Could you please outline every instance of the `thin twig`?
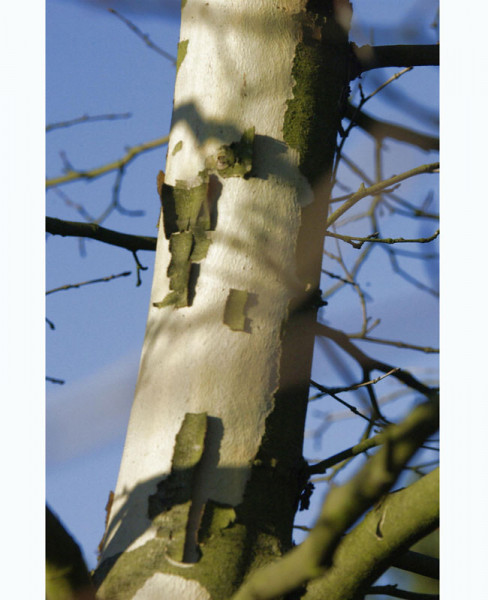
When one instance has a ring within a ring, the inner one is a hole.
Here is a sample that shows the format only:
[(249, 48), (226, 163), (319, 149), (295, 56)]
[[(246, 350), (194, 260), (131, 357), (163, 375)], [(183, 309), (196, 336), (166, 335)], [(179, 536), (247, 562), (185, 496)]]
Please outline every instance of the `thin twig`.
[(45, 377), (46, 381), (47, 381), (51, 383), (62, 385), (65, 383), (65, 380), (63, 380), (47, 376)]
[[(334, 255), (324, 250), (324, 254), (325, 254), (334, 260), (337, 260), (344, 270), (350, 282), (356, 290), (360, 287), (355, 280), (355, 279), (362, 265), (366, 260), (369, 254), (372, 250), (374, 246), (372, 245), (366, 245), (361, 251), (352, 269), (348, 270), (345, 266), (343, 261)], [(340, 282), (323, 293), (322, 296), (325, 299), (331, 296), (344, 286), (346, 282)]]
[[(401, 212), (397, 209), (394, 209), (395, 213), (410, 217), (418, 218), (419, 217), (428, 218), (436, 220), (439, 220), (439, 214), (429, 213), (422, 209), (420, 209), (393, 193), (393, 190), (385, 190), (382, 192), (392, 200), (410, 210), (412, 214)], [(368, 185), (373, 185), (373, 180), (368, 177), (347, 155), (342, 155), (341, 160), (359, 177)], [(346, 200), (351, 196), (348, 194), (343, 196), (332, 198), (330, 202), (332, 203)], [(429, 198), (433, 195), (429, 193), (428, 198)]]
[[(336, 152), (333, 170), (332, 171), (332, 187), (334, 186), (337, 178), (337, 172), (342, 155), (342, 151), (346, 141), (355, 124), (354, 119), (355, 113), (349, 116), (350, 121), (349, 125), (345, 130), (341, 130), (341, 140), (337, 147)], [(410, 68), (396, 74), (385, 82), (371, 94), (369, 96), (365, 97), (363, 92), (362, 85), (359, 85), (359, 89), (361, 98), (356, 111), (360, 111), (367, 102), (375, 95), (410, 69)]]
[(53, 190), (55, 194), (61, 198), (65, 204), (71, 208), (73, 208), (78, 212), (80, 216), (88, 222), (94, 222), (95, 218), (88, 212), (82, 204), (73, 201), (63, 190), (58, 188), (54, 188)]
[[(112, 190), (112, 204), (114, 207), (120, 214), (131, 217), (140, 217), (145, 215), (145, 211), (140, 209), (128, 209), (122, 206), (120, 202), (120, 193), (122, 182), (125, 172), (125, 166), (122, 166), (119, 170), (116, 177)], [(101, 222), (100, 217), (97, 222)]]
[(384, 443), (386, 438), (383, 433), (380, 433), (375, 436), (365, 439), (354, 446), (335, 455), (317, 463), (309, 466), (307, 471), (309, 476), (325, 473), (329, 468), (345, 460), (356, 456), (374, 447), (376, 447)]
[(137, 255), (137, 251), (135, 250), (132, 252), (134, 260), (136, 264), (136, 268), (137, 278), (136, 287), (138, 287), (142, 284), (141, 275), (140, 276), (141, 271), (144, 271), (148, 269), (148, 267), (144, 267), (140, 262)]
[(388, 138), (392, 139), (415, 146), (425, 151), (439, 150), (439, 138), (415, 131), (390, 122), (382, 121), (360, 110), (349, 102), (346, 107), (345, 117), (353, 122), (370, 135), (377, 139), (383, 139)]
[[(352, 343), (344, 332), (337, 330), (320, 323), (316, 323), (317, 335), (322, 335), (332, 340), (336, 343), (348, 354), (359, 363), (363, 370), (369, 371), (378, 370), (381, 372), (390, 372), (394, 367), (380, 361), (375, 360), (368, 356)], [(428, 387), (419, 381), (412, 375), (408, 372), (400, 369), (392, 375), (397, 379), (411, 388), (416, 390), (431, 399), (437, 390)]]
[(404, 256), (408, 258), (424, 260), (430, 260), (439, 258), (439, 253), (437, 252), (426, 253), (422, 252), (418, 252), (407, 250), (397, 248), (395, 250), (396, 254), (400, 256)]
[(312, 380), (311, 379), (310, 384), (321, 392), (330, 396), (343, 405), (348, 408), (351, 412), (369, 422), (370, 423), (374, 423), (374, 420), (370, 418), (362, 413), (353, 405), (345, 401), (335, 394), (336, 393), (331, 392), (326, 388), (320, 384)]
[(176, 58), (152, 42), (148, 35), (143, 33), (136, 25), (114, 9), (110, 8), (107, 10), (113, 14), (122, 21), (141, 39), (142, 39), (147, 46), (165, 58), (169, 60), (176, 66)]
[(419, 351), (426, 353), (439, 353), (439, 349), (426, 346), (422, 346), (411, 344), (405, 342), (394, 340), (389, 340), (377, 338), (369, 336), (365, 336), (360, 333), (356, 334), (348, 334), (349, 339), (357, 339), (363, 341), (367, 341), (384, 345), (394, 346), (395, 347), (414, 350)]
[(394, 249), (384, 245), (379, 246), (388, 253), (390, 261), (393, 271), (405, 280), (415, 286), (416, 288), (426, 292), (437, 298), (439, 297), (439, 292), (435, 289), (430, 287), (423, 283), (419, 280), (408, 273), (408, 272), (401, 268), (397, 259)]
[(382, 238), (376, 237), (379, 235), (378, 232), (373, 233), (366, 237), (351, 236), (339, 234), (328, 231), (326, 232), (326, 236), (337, 238), (349, 244), (356, 249), (360, 249), (364, 243), (368, 242), (375, 243), (379, 243), (391, 245), (401, 243), (428, 243), (434, 240), (439, 236), (440, 231), (438, 228), (432, 236), (425, 238)]
[(46, 125), (46, 134), (56, 129), (69, 127), (80, 124), (93, 122), (98, 121), (128, 119), (133, 115), (130, 113), (121, 113), (119, 114), (109, 114), (97, 115), (91, 116), (87, 115), (66, 121), (58, 122)]
[(332, 279), (335, 279), (341, 281), (342, 283), (351, 285), (355, 285), (355, 283), (354, 282), (344, 278), (327, 270), (323, 269), (320, 271)]
[(112, 188), (112, 199), (109, 205), (107, 206), (99, 217), (93, 221), (96, 224), (100, 224), (106, 220), (114, 210), (118, 211), (121, 214), (132, 217), (140, 217), (145, 215), (145, 211), (138, 209), (127, 209), (122, 206), (120, 202), (120, 191), (125, 171), (125, 166), (121, 166), (118, 171)]
[(103, 282), (107, 282), (117, 278), (124, 277), (131, 275), (130, 271), (118, 274), (96, 279), (74, 284), (69, 284), (56, 288), (46, 291), (46, 295), (48, 295), (59, 291), (63, 291), (71, 289), (79, 288), (83, 286)]
[(361, 388), (369, 385), (373, 385), (384, 379), (389, 376), (397, 372), (400, 368), (394, 368), (388, 372), (374, 379), (367, 381), (359, 382), (361, 383), (351, 384), (350, 386), (333, 388), (322, 386), (321, 391), (325, 394), (334, 394), (346, 392), (350, 391), (354, 391)]
[(124, 167), (142, 153), (156, 149), (167, 144), (169, 140), (169, 136), (159, 138), (128, 148), (125, 155), (121, 158), (115, 161), (87, 171), (77, 170), (69, 166), (67, 174), (46, 180), (46, 189), (80, 180), (89, 180), (97, 178), (110, 172), (119, 170)]
[(387, 188), (395, 184), (417, 175), (438, 172), (439, 168), (439, 162), (419, 166), (398, 175), (393, 176), (387, 179), (374, 184), (366, 188), (363, 183), (354, 194), (330, 215), (327, 222), (328, 228), (333, 223), (348, 210), (364, 197), (377, 195)]
[(370, 588), (366, 593), (367, 596), (372, 594), (379, 595), (386, 595), (407, 600), (439, 600), (439, 595), (437, 594), (421, 593), (404, 590), (397, 588), (396, 585), (386, 585), (382, 586), (375, 586)]
[(405, 74), (413, 69), (413, 67), (407, 67), (396, 73), (382, 84), (375, 90), (365, 98), (365, 102), (369, 100), (377, 94), (387, 86)]

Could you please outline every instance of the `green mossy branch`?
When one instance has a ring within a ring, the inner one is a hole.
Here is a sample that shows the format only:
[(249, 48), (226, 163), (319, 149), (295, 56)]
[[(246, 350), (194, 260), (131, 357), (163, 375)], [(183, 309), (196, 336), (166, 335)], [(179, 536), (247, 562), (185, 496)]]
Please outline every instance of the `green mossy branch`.
[[(382, 447), (350, 481), (344, 485), (331, 490), (327, 496), (316, 524), (309, 536), (302, 544), (292, 550), (280, 560), (273, 563), (253, 574), (234, 596), (232, 600), (270, 600), (297, 589), (311, 580), (325, 574), (332, 564), (332, 557), (344, 534), (349, 527), (389, 491), (406, 464), (428, 437), (436, 431), (438, 426), (438, 399), (420, 405), (409, 414), (401, 424), (388, 427), (385, 431), (386, 439)], [(377, 528), (378, 536), (385, 538), (383, 531)], [(385, 519), (381, 517), (377, 522), (383, 527)], [(414, 528), (419, 525), (414, 520)], [(342, 600), (350, 597), (342, 595)]]
[[(404, 558), (414, 553), (404, 553), (412, 545), (436, 529), (439, 524), (439, 468), (409, 486), (388, 496), (369, 512), (365, 519), (343, 538), (334, 556), (334, 563), (331, 569), (325, 573), (324, 577), (311, 583), (303, 600), (357, 600), (362, 599), (372, 583), (389, 567), (393, 565), (403, 568)], [(427, 564), (430, 557), (425, 557)]]
[(85, 600), (95, 600), (95, 591), (92, 585), (89, 573), (78, 545), (64, 527), (61, 522), (51, 510), (46, 505), (46, 600), (74, 600), (83, 598)]

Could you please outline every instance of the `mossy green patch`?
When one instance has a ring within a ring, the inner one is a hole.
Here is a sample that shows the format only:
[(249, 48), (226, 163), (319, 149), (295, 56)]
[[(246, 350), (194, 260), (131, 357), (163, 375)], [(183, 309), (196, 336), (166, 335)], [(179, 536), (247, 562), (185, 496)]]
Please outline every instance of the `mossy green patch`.
[(161, 301), (153, 303), (155, 307), (160, 308), (171, 305), (177, 308), (189, 306), (189, 285), (191, 265), (199, 262), (205, 258), (212, 240), (206, 234), (211, 228), (211, 223), (208, 198), (208, 181), (189, 189), (183, 181), (177, 181), (175, 188), (163, 183), (161, 190), (161, 198), (163, 209), (163, 222), (165, 235), (170, 241), (169, 247), (171, 255), (171, 259), (167, 272), (170, 282), (170, 291)]
[(284, 139), (288, 145), (299, 152), (299, 169), (312, 185), (320, 178), (330, 171), (336, 146), (336, 138), (347, 88), (347, 63), (349, 50), (346, 33), (342, 32), (336, 22), (312, 11), (300, 15), (299, 20), (302, 31), (302, 40), (297, 44), (292, 71), (292, 75), (294, 79), (293, 98), (287, 100), (287, 108), (284, 119), (283, 130)]
[(183, 40), (178, 43), (177, 57), (176, 64), (176, 73), (178, 73), (180, 67), (184, 60), (186, 56), (189, 42), (189, 40)]
[(171, 257), (167, 272), (170, 281), (169, 285), (171, 292), (166, 295), (162, 301), (153, 303), (155, 307), (160, 308), (171, 305), (173, 305), (177, 308), (183, 307), (188, 305), (188, 286), (191, 264), (190, 256), (193, 245), (193, 236), (191, 232), (172, 233), (170, 240), (169, 246)]
[(187, 413), (176, 437), (171, 472), (167, 478), (158, 483), (156, 493), (148, 497), (148, 515), (157, 529), (157, 537), (165, 541), (167, 555), (175, 561), (182, 562), (184, 557), (187, 524), (192, 502), (193, 486), (193, 481), (195, 470), (203, 455), (205, 437), (207, 429), (207, 413)]
[(175, 145), (173, 149), (172, 154), (173, 156), (182, 149), (183, 145), (183, 141), (181, 140), (179, 140)]
[(222, 531), (234, 523), (236, 519), (236, 514), (234, 509), (232, 506), (228, 506), (212, 501), (208, 501), (205, 507), (198, 535), (199, 543), (205, 544), (212, 536), (217, 534), (221, 535)]
[(255, 133), (255, 128), (251, 127), (245, 131), (238, 142), (233, 142), (229, 145), (224, 145), (220, 147), (214, 155), (207, 157), (206, 162), (206, 169), (217, 172), (222, 178), (235, 177), (243, 177), (248, 176), (252, 169), (253, 153), (253, 148)]
[(246, 321), (246, 316), (245, 311), (249, 293), (247, 291), (234, 289), (230, 288), (225, 307), (223, 321), (227, 326), (234, 331), (245, 331)]
[(207, 429), (207, 413), (186, 413), (182, 424), (176, 437), (175, 446), (172, 463), (172, 469), (177, 470), (190, 469), (195, 467), (201, 459), (203, 453), (205, 436)]
[(202, 558), (196, 563), (179, 565), (169, 560), (164, 539), (154, 539), (132, 551), (123, 553), (106, 561), (97, 571), (97, 578), (104, 578), (96, 596), (101, 600), (131, 600), (135, 594), (153, 574), (159, 572), (177, 576), (190, 580), (196, 580), (206, 589), (213, 600), (228, 600), (236, 590), (243, 578), (242, 557), (245, 553), (246, 526), (235, 525), (224, 530), (220, 535), (212, 537), (202, 548)]

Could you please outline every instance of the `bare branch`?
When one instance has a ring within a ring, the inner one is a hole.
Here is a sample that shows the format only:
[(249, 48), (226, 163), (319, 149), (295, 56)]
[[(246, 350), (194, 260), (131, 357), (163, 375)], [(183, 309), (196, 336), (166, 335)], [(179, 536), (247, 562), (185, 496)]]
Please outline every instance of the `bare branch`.
[(394, 559), (392, 566), (404, 570), (433, 579), (439, 579), (439, 559), (434, 557), (430, 556), (410, 550)]
[(46, 134), (56, 129), (65, 128), (76, 125), (86, 123), (98, 121), (128, 119), (133, 115), (130, 113), (121, 113), (119, 114), (110, 114), (96, 115), (92, 116), (86, 115), (70, 120), (46, 125)]
[(63, 190), (58, 188), (54, 188), (53, 191), (58, 197), (62, 199), (66, 206), (75, 209), (82, 218), (89, 222), (95, 222), (96, 218), (91, 215), (81, 203), (78, 203), (72, 200)]
[(136, 287), (138, 287), (142, 284), (141, 275), (141, 271), (144, 271), (148, 269), (148, 267), (144, 267), (140, 262), (138, 258), (136, 250), (132, 252), (134, 260), (136, 264), (137, 280)]
[(146, 236), (140, 236), (122, 233), (107, 229), (95, 223), (86, 223), (66, 221), (51, 217), (46, 217), (46, 232), (55, 235), (89, 238), (97, 240), (105, 243), (124, 248), (132, 252), (140, 250), (155, 251), (157, 238)]
[(327, 236), (336, 238), (348, 243), (356, 249), (360, 249), (365, 242), (380, 243), (390, 245), (400, 243), (427, 243), (436, 239), (440, 234), (439, 228), (432, 236), (425, 238), (417, 238), (413, 239), (403, 238), (380, 238), (378, 232), (373, 233), (366, 237), (350, 236), (327, 231), (325, 235)]
[(439, 150), (439, 138), (425, 134), (391, 123), (377, 119), (369, 115), (350, 103), (348, 103), (346, 107), (345, 117), (355, 123), (362, 129), (377, 139), (381, 140), (387, 138), (395, 139), (395, 140), (413, 145), (426, 151)]
[[(343, 350), (358, 362), (365, 372), (370, 372), (374, 370), (378, 370), (385, 373), (391, 371), (394, 367), (380, 361), (375, 360), (368, 356), (350, 341), (348, 336), (343, 332), (320, 323), (316, 323), (317, 334), (325, 336), (337, 343)], [(394, 372), (392, 376), (421, 393), (427, 397), (431, 397), (437, 390), (427, 387), (406, 371), (401, 369)]]
[[(437, 220), (439, 219), (439, 215), (425, 212), (424, 208), (419, 208), (394, 194), (390, 191), (382, 192), (392, 200), (410, 210), (412, 213), (401, 213), (396, 207), (394, 210), (396, 214), (402, 214), (405, 216), (416, 218), (420, 217), (429, 218)], [(357, 175), (368, 185), (373, 185), (374, 183), (356, 164), (345, 155), (342, 155), (341, 160)], [(350, 193), (344, 196), (331, 199), (330, 203), (346, 200), (350, 197)], [(432, 198), (432, 193), (429, 192), (428, 198)]]
[(354, 79), (364, 72), (373, 69), (389, 67), (439, 66), (439, 45), (397, 45), (375, 46), (366, 45), (359, 47), (353, 43), (352, 48), (355, 63), (351, 74), (351, 80)]
[(427, 164), (416, 167), (399, 175), (396, 175), (372, 185), (367, 188), (362, 184), (356, 193), (355, 193), (329, 216), (327, 223), (328, 228), (333, 223), (348, 210), (364, 197), (377, 195), (384, 190), (402, 181), (420, 174), (433, 173), (438, 172), (439, 168), (439, 162)]
[(366, 593), (366, 595), (386, 595), (407, 600), (439, 600), (439, 594), (419, 593), (400, 589), (395, 585), (385, 585), (383, 586), (375, 586), (370, 588)]
[(366, 439), (351, 447), (324, 460), (309, 466), (308, 473), (310, 476), (324, 473), (331, 467), (342, 462), (343, 461), (356, 456), (374, 447), (376, 447), (384, 443), (386, 439), (384, 432), (370, 438)]
[(97, 178), (113, 171), (119, 171), (142, 153), (158, 148), (167, 144), (169, 140), (169, 136), (164, 137), (159, 138), (128, 148), (126, 154), (121, 158), (111, 163), (86, 171), (76, 170), (71, 167), (68, 168), (68, 172), (64, 175), (46, 180), (46, 189), (84, 179), (89, 180)]
[(387, 340), (373, 337), (365, 335), (360, 334), (348, 334), (349, 339), (357, 339), (385, 345), (388, 345), (400, 348), (415, 350), (420, 351), (426, 353), (439, 353), (439, 349), (426, 346), (422, 346), (411, 344), (405, 342), (394, 340)]
[(145, 214), (145, 210), (135, 209), (128, 209), (122, 206), (120, 202), (120, 191), (125, 171), (125, 167), (121, 167), (118, 171), (112, 188), (112, 198), (110, 203), (98, 218), (92, 221), (99, 224), (106, 220), (115, 209), (122, 215), (133, 217), (139, 217)]
[(333, 398), (341, 404), (348, 408), (351, 412), (367, 421), (369, 424), (374, 424), (375, 420), (367, 416), (362, 413), (353, 405), (345, 401), (336, 394), (329, 389), (316, 382), (311, 379), (310, 384), (317, 389), (323, 394), (327, 394)]
[(65, 381), (60, 379), (47, 376), (45, 378), (48, 382), (61, 385), (64, 385)]
[(396, 255), (395, 249), (384, 245), (379, 247), (388, 252), (388, 254), (393, 271), (396, 273), (406, 281), (413, 285), (418, 289), (422, 290), (430, 294), (435, 297), (439, 297), (439, 291), (426, 285), (422, 282), (408, 273), (408, 272), (401, 268)]
[(147, 46), (165, 58), (169, 60), (176, 66), (176, 58), (152, 42), (147, 34), (144, 34), (136, 25), (114, 9), (109, 7), (107, 10), (113, 14), (122, 21), (141, 39), (142, 39)]
[(325, 387), (321, 386), (321, 391), (322, 389), (324, 394), (335, 394), (349, 391), (353, 391), (365, 386), (373, 385), (393, 374), (399, 370), (399, 368), (393, 368), (392, 370), (372, 380), (360, 382), (361, 383), (352, 384), (346, 387), (339, 387), (335, 388)]
[(46, 291), (46, 295), (48, 295), (59, 291), (63, 291), (71, 289), (76, 289), (88, 285), (103, 282), (107, 282), (117, 278), (124, 277), (131, 275), (130, 271), (118, 274), (91, 280), (74, 284), (69, 284), (56, 288)]
[(387, 86), (405, 74), (411, 71), (413, 67), (407, 67), (396, 73), (379, 86), (379, 87), (366, 97), (362, 99), (362, 104), (369, 100), (381, 91)]

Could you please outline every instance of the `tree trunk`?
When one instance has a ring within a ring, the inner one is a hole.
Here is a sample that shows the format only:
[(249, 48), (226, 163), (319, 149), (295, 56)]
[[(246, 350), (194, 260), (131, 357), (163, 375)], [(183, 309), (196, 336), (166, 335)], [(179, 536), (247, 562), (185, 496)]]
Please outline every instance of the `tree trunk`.
[(105, 535), (97, 577), (102, 583), (97, 596), (104, 599), (149, 598), (209, 599), (229, 598), (249, 571), (283, 554), (290, 547), (293, 518), (304, 482), (302, 446), (313, 345), (330, 172), (347, 83), (349, 2), (343, 2), (341, 15), (333, 15), (332, 0), (183, 0), (173, 117), (165, 176), (158, 177), (162, 208), (150, 308), (138, 380), (118, 481)]

